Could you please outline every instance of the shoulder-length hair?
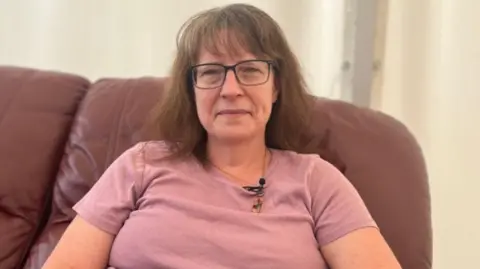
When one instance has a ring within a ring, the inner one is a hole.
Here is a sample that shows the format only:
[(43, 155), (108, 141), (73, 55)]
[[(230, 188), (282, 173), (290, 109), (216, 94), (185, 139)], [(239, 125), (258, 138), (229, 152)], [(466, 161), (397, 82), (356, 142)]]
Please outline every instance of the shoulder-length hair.
[(260, 58), (267, 58), (274, 62), (275, 86), (278, 92), (278, 97), (272, 108), (272, 112), (266, 127), (265, 139), (267, 147), (302, 152), (305, 140), (303, 134), (308, 125), (312, 99), (308, 92), (298, 61), (290, 48), (282, 30), (275, 20), (266, 13), (258, 8), (247, 4), (233, 4), (222, 7), (210, 9), (192, 16), (181, 28), (177, 37), (177, 52), (166, 88), (161, 101), (153, 111), (151, 125), (148, 129), (153, 132), (150, 137), (156, 140), (163, 140), (169, 147), (174, 158), (183, 157), (192, 154), (202, 163), (206, 162), (206, 150), (207, 134), (200, 122), (197, 113), (192, 80), (191, 67), (197, 63), (199, 53), (202, 48), (214, 54), (220, 52), (221, 48), (229, 48), (228, 54), (237, 55), (243, 51), (247, 51)]

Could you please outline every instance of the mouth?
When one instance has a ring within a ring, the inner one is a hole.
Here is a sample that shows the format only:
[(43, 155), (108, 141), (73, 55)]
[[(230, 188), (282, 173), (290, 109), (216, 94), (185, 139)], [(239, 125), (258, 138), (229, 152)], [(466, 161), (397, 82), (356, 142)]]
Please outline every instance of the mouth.
[(250, 112), (246, 110), (242, 109), (226, 109), (218, 112), (217, 115), (239, 115), (250, 114)]

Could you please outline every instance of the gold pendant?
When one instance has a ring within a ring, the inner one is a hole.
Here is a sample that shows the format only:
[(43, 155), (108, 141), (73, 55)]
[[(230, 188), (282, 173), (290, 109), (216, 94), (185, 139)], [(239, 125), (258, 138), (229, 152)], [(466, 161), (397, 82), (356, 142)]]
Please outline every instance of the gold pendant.
[(257, 197), (252, 207), (252, 212), (255, 213), (260, 213), (262, 208), (263, 203), (263, 199), (259, 197), (258, 199)]

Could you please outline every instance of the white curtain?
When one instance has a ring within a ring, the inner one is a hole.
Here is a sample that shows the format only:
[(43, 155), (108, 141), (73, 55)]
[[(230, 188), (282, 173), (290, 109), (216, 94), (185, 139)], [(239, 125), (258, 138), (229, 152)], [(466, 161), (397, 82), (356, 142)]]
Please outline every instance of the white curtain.
[(480, 216), (480, 43), (480, 0), (393, 0), (388, 3), (385, 54), (385, 59), (380, 88), (374, 90), (374, 106), (398, 118), (407, 124), (419, 139), (425, 151), (429, 168), (433, 203), (434, 247), (434, 269), (469, 268), (479, 268)]
[[(16, 65), (58, 70), (80, 74), (93, 80), (107, 76), (126, 77), (150, 75), (157, 76), (167, 75), (174, 55), (176, 33), (180, 26), (188, 17), (201, 10), (238, 1), (218, 0), (89, 0), (0, 0), (0, 64)], [(291, 45), (302, 63), (307, 80), (315, 94), (337, 98), (341, 97), (341, 67), (343, 51), (343, 42), (344, 0), (298, 0), (294, 2), (290, 0), (253, 0), (244, 2), (253, 4), (265, 10), (275, 18), (283, 28)]]

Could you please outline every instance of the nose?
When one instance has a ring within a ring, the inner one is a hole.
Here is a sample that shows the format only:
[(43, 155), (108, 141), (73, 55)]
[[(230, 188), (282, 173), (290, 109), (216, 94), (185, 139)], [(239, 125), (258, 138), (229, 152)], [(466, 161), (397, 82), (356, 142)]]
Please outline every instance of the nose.
[(223, 85), (221, 89), (220, 95), (223, 97), (230, 97), (239, 96), (243, 94), (243, 91), (240, 84), (238, 82), (233, 71), (234, 70), (228, 70), (226, 74), (225, 80)]

